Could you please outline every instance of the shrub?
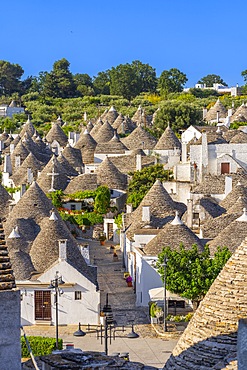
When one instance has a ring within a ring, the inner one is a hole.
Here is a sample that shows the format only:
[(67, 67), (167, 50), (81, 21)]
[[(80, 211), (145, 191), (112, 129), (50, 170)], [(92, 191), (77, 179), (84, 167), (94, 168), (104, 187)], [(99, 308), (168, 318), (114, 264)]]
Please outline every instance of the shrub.
[[(54, 338), (35, 336), (28, 336), (27, 338), (29, 342), (31, 348), (34, 355), (35, 356), (47, 355), (52, 353), (52, 351), (56, 349), (56, 339)], [(26, 357), (26, 358), (30, 357), (30, 355), (24, 338), (22, 335), (21, 340), (21, 353), (22, 357)], [(62, 339), (58, 339), (58, 345), (59, 349), (63, 349), (63, 343)]]

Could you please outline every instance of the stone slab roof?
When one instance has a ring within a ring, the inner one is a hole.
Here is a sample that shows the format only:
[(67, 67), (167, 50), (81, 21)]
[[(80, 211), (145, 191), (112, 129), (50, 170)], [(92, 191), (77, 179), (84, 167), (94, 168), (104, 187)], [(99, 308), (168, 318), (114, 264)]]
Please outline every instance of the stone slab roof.
[(154, 149), (161, 150), (174, 150), (174, 148), (181, 148), (181, 143), (172, 130), (169, 124), (168, 125), (160, 138), (157, 143)]
[(101, 163), (98, 167), (96, 171), (97, 177), (97, 181), (99, 185), (105, 185), (112, 189), (116, 189), (125, 190), (127, 189), (127, 175), (124, 174), (117, 169), (117, 168), (107, 156)]
[(156, 138), (153, 137), (150, 133), (145, 130), (140, 126), (138, 126), (130, 135), (122, 139), (122, 141), (126, 147), (130, 150), (141, 149), (154, 149), (155, 146), (157, 142)]
[(67, 187), (64, 192), (66, 194), (72, 194), (78, 191), (95, 190), (96, 190), (98, 185), (97, 182), (97, 174), (95, 173), (89, 173), (87, 174), (82, 174), (72, 179), (69, 183)]
[(68, 139), (66, 135), (63, 131), (59, 124), (57, 122), (53, 122), (52, 125), (51, 129), (49, 131), (46, 136), (46, 139), (51, 145), (54, 140), (58, 142), (60, 145), (60, 146), (64, 147), (67, 145)]
[[(40, 231), (35, 239), (32, 244), (30, 251), (30, 256), (33, 264), (37, 272), (41, 273), (47, 270), (50, 266), (58, 260), (59, 256), (59, 239), (67, 239), (67, 261), (75, 268), (85, 276), (92, 282), (96, 285), (95, 275), (92, 270), (86, 263), (78, 247), (75, 239), (72, 235), (64, 222), (60, 217), (55, 220), (51, 220), (50, 217), (44, 217), (40, 224)], [(46, 241), (44, 244), (44, 240)]]
[(174, 249), (178, 250), (182, 243), (186, 250), (191, 248), (194, 243), (198, 246), (199, 250), (203, 251), (203, 245), (200, 239), (183, 223), (172, 224), (173, 221), (165, 224), (156, 237), (149, 241), (144, 248), (144, 252), (146, 255), (155, 256), (162, 252), (163, 248), (168, 246)]
[(0, 291), (5, 290), (10, 290), (16, 287), (15, 282), (15, 278), (13, 272), (11, 263), (8, 251), (6, 244), (4, 231), (2, 222), (0, 219)]
[[(213, 283), (178, 342), (171, 356), (164, 367), (165, 370), (178, 370), (191, 369), (204, 370), (229, 368), (230, 356), (233, 360), (236, 356), (237, 346), (237, 334), (238, 322), (240, 318), (245, 318), (247, 314), (247, 277), (246, 273), (247, 267), (247, 242), (245, 238), (241, 245), (236, 247), (235, 251)], [(226, 361), (228, 357), (228, 364)]]

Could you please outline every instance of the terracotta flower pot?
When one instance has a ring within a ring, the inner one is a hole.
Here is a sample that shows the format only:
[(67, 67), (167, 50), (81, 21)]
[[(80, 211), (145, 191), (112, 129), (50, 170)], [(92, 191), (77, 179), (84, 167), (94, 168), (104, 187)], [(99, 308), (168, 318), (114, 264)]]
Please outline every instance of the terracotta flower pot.
[(127, 281), (127, 286), (130, 287), (132, 287), (133, 286), (131, 281), (129, 281), (128, 283)]

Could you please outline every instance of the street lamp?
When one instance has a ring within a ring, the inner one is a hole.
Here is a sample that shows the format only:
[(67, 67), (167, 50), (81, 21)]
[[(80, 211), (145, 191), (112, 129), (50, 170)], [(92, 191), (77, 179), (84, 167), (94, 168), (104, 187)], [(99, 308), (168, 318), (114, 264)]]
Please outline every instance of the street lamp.
[(61, 274), (60, 276), (58, 275), (59, 273), (60, 272), (56, 271), (56, 274), (53, 280), (51, 280), (50, 285), (48, 288), (49, 289), (55, 289), (55, 300), (54, 300), (56, 315), (56, 347), (57, 351), (59, 349), (58, 346), (58, 295), (60, 295), (63, 293), (61, 289), (60, 290), (59, 285), (61, 285), (65, 283), (62, 279), (62, 278)]
[(163, 262), (164, 270), (164, 332), (167, 332), (167, 324), (166, 320), (167, 312), (167, 307), (166, 290), (166, 269), (168, 260), (166, 256), (164, 258), (164, 264)]

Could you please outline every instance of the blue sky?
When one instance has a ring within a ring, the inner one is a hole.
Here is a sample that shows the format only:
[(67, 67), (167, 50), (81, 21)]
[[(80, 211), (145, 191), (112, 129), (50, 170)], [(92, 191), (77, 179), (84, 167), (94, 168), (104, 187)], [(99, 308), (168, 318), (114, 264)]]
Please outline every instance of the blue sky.
[(106, 70), (121, 63), (130, 63), (134, 60), (139, 60), (144, 63), (148, 63), (155, 68), (158, 76), (164, 70), (172, 68), (178, 68), (187, 75), (188, 81), (187, 86), (191, 87), (202, 77), (210, 73), (219, 74), (229, 85), (244, 84), (240, 73), (247, 68), (247, 41), (246, 22), (247, 0), (237, 0), (233, 2), (229, 0), (155, 0), (151, 1), (143, 0), (24, 0), (1, 0), (1, 15), (0, 32), (1, 38), (0, 59), (20, 64), (25, 72), (25, 76), (31, 75), (36, 76), (41, 71), (50, 71), (54, 62), (64, 57), (70, 62), (70, 69), (72, 73), (87, 73), (91, 76), (96, 76), (98, 72)]

